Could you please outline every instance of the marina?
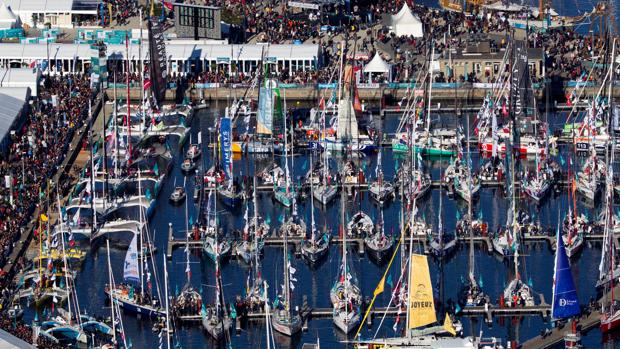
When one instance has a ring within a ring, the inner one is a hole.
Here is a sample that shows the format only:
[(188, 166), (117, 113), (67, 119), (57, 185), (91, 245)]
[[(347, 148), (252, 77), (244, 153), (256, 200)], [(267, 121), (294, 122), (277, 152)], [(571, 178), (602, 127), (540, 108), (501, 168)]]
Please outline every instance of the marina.
[(35, 0), (0, 2), (0, 64), (0, 179), (0, 346), (49, 349), (72, 348), (356, 348), (485, 349), (618, 347), (620, 276), (620, 161), (620, 88), (616, 11), (614, 3), (494, 3), (490, 1), (332, 2), (102, 0), (98, 3), (74, 0), (58, 5), (63, 15), (45, 4), (38, 12), (25, 11)]

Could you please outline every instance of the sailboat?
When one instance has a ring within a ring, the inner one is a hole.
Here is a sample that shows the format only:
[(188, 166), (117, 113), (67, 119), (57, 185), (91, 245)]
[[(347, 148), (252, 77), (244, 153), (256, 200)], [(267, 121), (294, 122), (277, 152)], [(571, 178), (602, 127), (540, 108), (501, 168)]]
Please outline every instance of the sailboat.
[[(515, 179), (515, 156), (511, 156), (511, 174), (512, 178), (511, 185), (512, 203), (511, 208), (508, 213), (507, 222), (508, 220), (507, 228), (503, 236), (506, 243), (504, 247), (505, 252), (512, 250), (513, 254), (514, 273), (513, 278), (505, 288), (502, 295), (504, 302), (508, 307), (513, 307), (521, 304), (527, 306), (534, 306), (533, 292), (528, 284), (522, 281), (519, 270), (519, 250), (520, 246), (519, 242), (521, 235), (521, 228), (517, 220), (516, 207), (516, 191), (514, 187)], [(500, 237), (496, 237), (493, 241), (494, 246), (498, 245)], [(512, 136), (516, 139), (516, 133)]]
[(284, 101), (284, 118), (283, 116), (284, 124), (284, 159), (285, 163), (284, 170), (284, 180), (277, 183), (274, 180), (274, 196), (276, 201), (277, 201), (286, 207), (290, 207), (293, 205), (295, 193), (291, 189), (291, 176), (289, 167), (288, 162), (288, 155), (289, 157), (288, 148), (288, 130), (286, 120), (286, 104)]
[[(407, 289), (406, 332), (404, 337), (380, 338), (356, 341), (357, 344), (370, 347), (393, 348), (454, 348), (471, 349), (479, 347), (479, 340), (471, 337), (456, 338), (446, 337), (448, 333), (455, 336), (457, 331), (449, 315), (447, 313), (443, 325), (428, 326), (437, 322), (433, 294), (433, 290), (427, 256), (416, 254), (409, 254), (409, 261)], [(494, 345), (484, 348), (498, 348)]]
[[(150, 246), (151, 242), (148, 230), (148, 225), (144, 221), (144, 213), (141, 207), (139, 214), (139, 229), (133, 236), (126, 255), (124, 266), (124, 277), (126, 282), (140, 285), (138, 290), (132, 284), (118, 284), (113, 288), (111, 284), (106, 287), (105, 292), (114, 304), (116, 301), (120, 307), (129, 312), (148, 316), (153, 318), (164, 316), (166, 312), (159, 301), (160, 297), (160, 289), (156, 286), (157, 298), (152, 291), (151, 273), (149, 270), (145, 252), (148, 252), (152, 261), (152, 257), (153, 250), (146, 251), (144, 246)], [(155, 268), (152, 272), (156, 273)]]
[[(360, 314), (361, 296), (361, 292), (358, 286), (353, 282), (353, 278), (349, 272), (347, 260), (347, 250), (346, 233), (343, 228), (342, 233), (343, 240), (342, 247), (342, 263), (339, 277), (330, 291), (330, 297), (333, 307), (333, 321), (337, 328), (347, 334), (359, 325), (361, 318)], [(344, 190), (341, 193), (341, 223), (344, 227), (344, 213), (345, 209)]]
[(213, 190), (210, 190), (207, 200), (206, 224), (202, 231), (203, 239), (203, 244), (202, 248), (208, 258), (215, 262), (218, 256), (221, 259), (229, 256), (231, 252), (231, 243), (226, 239), (220, 239), (218, 235), (220, 229), (218, 225), (217, 210), (217, 201), (215, 197), (213, 197)]
[(599, 193), (600, 193), (601, 185), (604, 182), (606, 169), (605, 163), (600, 159), (598, 157), (595, 150), (592, 150), (591, 154), (586, 161), (577, 176), (575, 185), (578, 193), (584, 196), (589, 201), (593, 202)]
[[(443, 226), (443, 196), (441, 187), (440, 185), (439, 196), (439, 203), (438, 226), (438, 231), (437, 235), (433, 237), (429, 245), (430, 251), (434, 256), (438, 257), (442, 257), (446, 256), (452, 252), (456, 246), (457, 240), (456, 236), (446, 237), (445, 232)], [(441, 168), (440, 170), (440, 177), (441, 175)]]
[(370, 216), (364, 212), (360, 210), (352, 216), (347, 224), (347, 228), (345, 233), (350, 236), (357, 237), (364, 237), (372, 235), (374, 228), (374, 224)]
[(556, 236), (558, 243), (556, 250), (555, 257), (554, 267), (552, 309), (551, 314), (553, 319), (560, 320), (569, 318), (580, 315), (581, 310), (568, 258), (563, 241), (560, 237), (560, 230), (558, 225)]
[(241, 242), (235, 245), (236, 254), (246, 263), (249, 264), (256, 259), (262, 254), (264, 243), (263, 237), (269, 232), (269, 227), (258, 215), (258, 203), (256, 193), (256, 177), (254, 177), (253, 194), (253, 206), (254, 210), (253, 217), (251, 221), (248, 218), (248, 210), (247, 205), (244, 215), (245, 224), (243, 230), (243, 238)]
[[(121, 308), (128, 312), (154, 318), (165, 316), (165, 310), (161, 305), (158, 299), (154, 297), (149, 290), (147, 290), (144, 284), (144, 274), (147, 273), (147, 285), (150, 284), (150, 272), (147, 270), (144, 271), (140, 264), (144, 262), (144, 258), (138, 258), (138, 235), (136, 234), (132, 240), (126, 255), (124, 266), (124, 278), (127, 284), (118, 284), (113, 288), (109, 285), (105, 287), (105, 292), (108, 297)], [(133, 286), (137, 283), (140, 283), (140, 288)]]
[(216, 340), (221, 340), (225, 334), (229, 333), (232, 323), (232, 321), (226, 309), (223, 292), (220, 267), (220, 257), (218, 249), (215, 249), (215, 304), (212, 306), (207, 308), (203, 306), (201, 310), (202, 322), (203, 328)]
[(232, 120), (228, 117), (220, 118), (220, 131), (219, 136), (221, 151), (222, 165), (225, 175), (225, 180), (217, 189), (220, 198), (224, 204), (226, 206), (234, 209), (239, 204), (243, 197), (243, 195), (238, 184), (234, 180), (232, 152)]
[[(335, 134), (324, 136), (321, 146), (324, 146), (325, 150), (340, 152), (368, 152), (376, 150), (376, 146), (368, 136), (360, 134), (360, 132), (357, 120), (356, 109), (353, 104), (353, 98), (358, 103), (354, 80), (353, 67), (349, 66), (343, 69), (344, 49), (345, 43), (341, 41), (338, 87), (338, 107)], [(350, 90), (343, 96), (343, 85), (349, 85)]]
[(385, 235), (385, 223), (383, 217), (383, 210), (381, 210), (380, 217), (380, 221), (377, 228), (374, 233), (365, 237), (364, 240), (365, 245), (368, 247), (370, 256), (380, 264), (388, 254), (392, 250), (394, 242), (392, 238)]
[(382, 205), (395, 197), (395, 190), (393, 184), (385, 180), (384, 175), (381, 164), (382, 152), (383, 151), (379, 151), (377, 162), (377, 166), (375, 170), (376, 178), (369, 186), (369, 190), (371, 197), (377, 201), (381, 205)]
[[(468, 201), (468, 211), (467, 230), (469, 233), (469, 256), (468, 265), (469, 269), (468, 276), (468, 283), (461, 292), (461, 301), (464, 306), (479, 306), (487, 302), (487, 297), (482, 290), (482, 281), (478, 282), (475, 276), (474, 236), (474, 224), (472, 208), (472, 202)], [(467, 138), (469, 144), (469, 118), (467, 118)], [(467, 161), (471, 163), (471, 154), (468, 146), (468, 157)], [(471, 181), (467, 182), (471, 185)]]
[(301, 250), (302, 256), (312, 265), (316, 265), (325, 255), (326, 257), (329, 247), (330, 235), (326, 232), (322, 233), (317, 231), (314, 214), (314, 184), (312, 173), (312, 169), (310, 172), (311, 178), (310, 178), (311, 204), (311, 219), (310, 238), (304, 237), (301, 243)]
[(536, 168), (534, 177), (528, 175), (527, 171), (524, 178), (522, 181), (522, 188), (525, 193), (537, 202), (541, 201), (546, 197), (550, 190), (553, 177), (553, 172), (545, 166), (543, 168), (538, 154), (535, 154), (535, 160)]
[(192, 286), (191, 281), (190, 254), (189, 241), (189, 237), (191, 234), (191, 230), (186, 234), (185, 253), (186, 260), (185, 265), (186, 282), (178, 296), (174, 300), (172, 306), (174, 314), (182, 318), (184, 316), (191, 316), (200, 315), (202, 300), (202, 295)]
[(278, 296), (274, 305), (274, 311), (271, 320), (271, 324), (275, 330), (287, 336), (292, 336), (298, 333), (301, 329), (302, 322), (300, 314), (296, 313), (293, 313), (291, 305), (291, 291), (293, 291), (295, 287), (294, 282), (297, 281), (294, 276), (296, 270), (292, 265), (289, 257), (288, 246), (288, 234), (284, 233), (283, 261), (283, 270), (284, 278), (282, 288), (282, 293)]
[[(605, 179), (605, 194), (604, 209), (602, 212), (602, 218), (604, 229), (601, 258), (599, 266), (599, 275), (596, 288), (607, 288), (609, 283), (616, 280), (620, 277), (620, 268), (615, 262), (613, 255), (614, 247), (612, 238), (614, 234), (614, 230), (617, 220), (614, 216), (613, 211), (614, 186), (613, 181), (614, 170), (612, 165), (614, 162), (614, 151), (606, 153), (606, 161), (607, 175)], [(612, 150), (615, 146), (614, 142), (612, 141)]]
[[(606, 165), (608, 173), (606, 177), (605, 203), (603, 216), (605, 225), (601, 259), (599, 266), (599, 280), (597, 285), (604, 286), (604, 297), (601, 302), (601, 318), (600, 329), (603, 334), (620, 328), (620, 311), (616, 308), (615, 287), (615, 282), (618, 269), (616, 259), (616, 249), (614, 243), (613, 222), (614, 218), (613, 203), (614, 160), (616, 144), (614, 139), (612, 139), (610, 148), (606, 146)], [(612, 57), (615, 57), (615, 38), (612, 53)], [(614, 64), (611, 64), (610, 69), (612, 72)], [(609, 98), (611, 99), (611, 90)]]
[[(412, 138), (415, 152), (430, 156), (444, 156), (451, 157), (457, 154), (457, 147), (460, 143), (461, 139), (456, 131), (443, 128), (431, 127), (431, 114), (433, 71), (435, 51), (435, 45), (431, 42), (432, 47), (427, 64), (428, 64), (428, 73), (425, 82), (427, 82), (427, 96), (428, 102), (426, 108), (426, 116), (425, 129), (419, 133), (414, 134), (418, 139)], [(423, 100), (421, 104), (425, 104)]]

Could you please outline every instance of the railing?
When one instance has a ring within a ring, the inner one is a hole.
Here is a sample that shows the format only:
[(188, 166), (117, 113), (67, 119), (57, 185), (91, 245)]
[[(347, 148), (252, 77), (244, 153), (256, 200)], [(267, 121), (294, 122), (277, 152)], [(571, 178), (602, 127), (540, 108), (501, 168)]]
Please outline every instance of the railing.
[[(437, 90), (448, 89), (496, 89), (501, 86), (496, 83), (460, 83), (433, 83), (432, 88)], [(420, 84), (391, 82), (393, 83), (360, 83), (356, 85), (360, 90), (368, 89), (420, 89), (424, 87)], [(284, 89), (315, 89), (320, 90), (337, 88), (337, 83), (279, 83), (277, 88)], [(222, 88), (243, 89), (252, 86), (248, 83), (194, 83), (189, 85), (189, 89), (211, 89)], [(599, 86), (599, 82), (589, 81), (571, 81), (564, 82), (564, 88), (587, 87), (594, 87)], [(108, 88), (127, 88), (127, 83), (116, 83), (108, 82)], [(532, 83), (533, 90), (539, 90), (544, 88), (544, 83)], [(168, 89), (175, 89), (178, 85), (174, 82), (170, 82), (166, 84)], [(130, 82), (130, 88), (140, 88), (140, 82)], [(615, 86), (620, 86), (620, 81), (615, 81)]]

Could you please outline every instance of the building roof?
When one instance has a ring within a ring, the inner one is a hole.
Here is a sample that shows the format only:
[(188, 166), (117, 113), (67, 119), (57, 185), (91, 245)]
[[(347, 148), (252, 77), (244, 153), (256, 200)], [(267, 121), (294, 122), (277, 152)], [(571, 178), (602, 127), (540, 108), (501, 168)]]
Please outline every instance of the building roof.
[(27, 349), (34, 348), (32, 345), (20, 339), (5, 331), (0, 329), (0, 349)]
[[(319, 45), (266, 45), (258, 44), (236, 45), (190, 44), (176, 44), (172, 41), (166, 41), (166, 50), (169, 59), (178, 60), (196, 59), (207, 60), (214, 60), (221, 58), (248, 60), (260, 60), (264, 50), (264, 57), (275, 57), (279, 59), (287, 59), (310, 60), (318, 58), (319, 50)], [(9, 59), (19, 59), (46, 60), (48, 56), (46, 44), (1, 43), (0, 48), (0, 58)], [(49, 55), (51, 59), (71, 59), (75, 56), (81, 59), (90, 59), (93, 54), (88, 44), (68, 44), (54, 43), (49, 45)], [(109, 58), (125, 59), (126, 53), (126, 45), (108, 45), (107, 50)], [(129, 57), (138, 58), (139, 45), (129, 45)], [(143, 59), (148, 59), (148, 45), (144, 42), (142, 50)]]
[[(12, 127), (16, 118), (19, 116), (28, 98), (29, 90), (28, 86), (23, 88), (0, 88), (0, 139), (3, 139)], [(0, 349), (9, 348), (22, 348), (21, 346), (17, 346), (10, 342), (6, 342), (14, 346), (3, 346), (5, 339), (0, 332)]]
[[(451, 56), (452, 60), (467, 61), (479, 61), (483, 60), (490, 61), (502, 61), (506, 53), (504, 48), (499, 50), (488, 52), (469, 52), (459, 51), (455, 53), (453, 52)], [(542, 59), (542, 48), (528, 48), (527, 53), (529, 59), (534, 60), (538, 60)], [(447, 53), (443, 55), (443, 60), (446, 61), (449, 59)]]
[(6, 68), (4, 69), (0, 69), (0, 88), (14, 87), (15, 88), (29, 88), (33, 91), (37, 91), (37, 86), (38, 78), (40, 73), (35, 71), (29, 68)]
[(13, 12), (18, 14), (22, 12), (27, 13), (63, 13), (86, 14), (97, 14), (97, 3), (89, 0), (4, 0), (5, 4), (11, 8)]

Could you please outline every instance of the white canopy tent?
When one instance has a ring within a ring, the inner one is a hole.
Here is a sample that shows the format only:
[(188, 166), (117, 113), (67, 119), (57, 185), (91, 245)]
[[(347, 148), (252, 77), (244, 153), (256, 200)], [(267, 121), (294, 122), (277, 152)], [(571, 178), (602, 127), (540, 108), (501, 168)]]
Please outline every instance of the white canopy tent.
[(402, 8), (396, 15), (392, 15), (391, 20), (391, 32), (395, 33), (398, 36), (412, 36), (418, 38), (423, 37), (423, 25), (420, 19), (416, 16), (411, 13), (412, 12), (405, 1)]
[(363, 72), (368, 74), (369, 78), (369, 82), (373, 83), (372, 82), (372, 73), (388, 74), (389, 81), (391, 81), (391, 66), (386, 62), (382, 59), (378, 52), (377, 52), (369, 63), (364, 67)]
[(10, 8), (5, 5), (7, 4), (1, 3), (0, 6), (0, 29), (7, 29), (14, 28), (17, 24), (17, 17)]

